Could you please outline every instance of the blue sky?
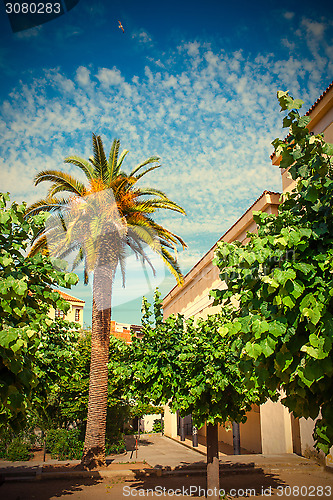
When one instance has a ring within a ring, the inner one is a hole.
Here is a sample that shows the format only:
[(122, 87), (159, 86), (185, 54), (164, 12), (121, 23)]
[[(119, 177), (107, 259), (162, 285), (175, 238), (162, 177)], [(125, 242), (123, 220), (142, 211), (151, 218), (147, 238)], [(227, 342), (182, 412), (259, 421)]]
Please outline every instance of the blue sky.
[[(0, 190), (11, 192), (12, 200), (31, 202), (44, 196), (47, 186), (33, 187), (33, 177), (41, 170), (47, 168), (68, 169), (62, 159), (72, 153), (87, 158), (91, 155), (91, 133), (100, 134), (108, 150), (114, 137), (120, 138), (122, 147), (129, 150), (125, 165), (128, 170), (150, 155), (161, 156), (162, 168), (145, 177), (145, 183), (163, 190), (187, 211), (187, 218), (158, 213), (156, 219), (185, 239), (189, 249), (178, 254), (183, 271), (187, 271), (241, 215), (265, 189), (281, 191), (280, 172), (270, 164), (271, 140), (283, 134), (276, 98), (276, 90), (288, 90), (305, 101), (305, 112), (333, 79), (333, 19), (331, 2), (241, 1), (235, 2), (213, 1), (95, 1), (81, 0), (78, 5), (65, 15), (41, 26), (13, 34), (3, 7), (0, 13), (0, 123), (1, 131), (0, 154)], [(158, 280), (147, 280), (134, 263), (129, 260), (126, 290), (116, 284), (113, 318), (121, 322), (139, 323), (141, 298), (159, 282), (165, 294), (176, 282), (163, 268), (158, 268)], [(91, 289), (80, 284), (70, 293), (86, 300), (85, 322), (90, 323)], [(118, 27), (118, 18), (123, 23), (125, 34)]]

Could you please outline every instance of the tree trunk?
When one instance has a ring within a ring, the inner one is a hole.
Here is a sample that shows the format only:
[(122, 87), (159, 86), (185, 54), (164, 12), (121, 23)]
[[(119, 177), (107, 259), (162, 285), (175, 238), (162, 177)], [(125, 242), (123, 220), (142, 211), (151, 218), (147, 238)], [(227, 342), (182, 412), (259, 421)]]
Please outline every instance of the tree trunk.
[(239, 423), (235, 422), (232, 422), (233, 436), (233, 441), (234, 455), (239, 455), (241, 454), (240, 445), (240, 427)]
[(106, 424), (108, 392), (108, 366), (111, 320), (111, 303), (112, 281), (112, 273), (109, 271), (97, 269), (94, 274), (92, 320), (91, 353), (88, 412), (84, 448), (81, 464), (90, 469), (105, 465), (105, 446)]
[(207, 446), (207, 480), (206, 497), (212, 500), (219, 500), (219, 491), (220, 487), (219, 478), (219, 463), (218, 440), (218, 424), (207, 424), (207, 434), (206, 438)]

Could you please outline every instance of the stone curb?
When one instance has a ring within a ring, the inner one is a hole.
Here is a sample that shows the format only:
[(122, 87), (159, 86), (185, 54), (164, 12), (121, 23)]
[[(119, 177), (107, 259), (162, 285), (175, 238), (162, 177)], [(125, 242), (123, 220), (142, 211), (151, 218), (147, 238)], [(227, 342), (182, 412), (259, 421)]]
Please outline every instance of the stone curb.
[[(133, 479), (145, 477), (166, 477), (175, 476), (206, 475), (206, 467), (197, 467), (190, 469), (178, 469), (174, 468), (168, 469), (156, 468), (129, 470), (131, 469), (124, 469), (109, 471), (105, 470), (97, 471), (67, 471), (42, 472), (42, 470), (32, 471), (28, 475), (26, 470), (15, 474), (15, 472), (2, 474), (6, 482), (27, 482), (45, 480), (86, 478), (87, 479), (100, 479), (114, 477)], [(263, 473), (268, 474), (277, 474), (283, 472), (288, 472), (299, 473), (303, 472), (312, 473), (331, 473), (321, 466), (310, 465), (304, 467), (285, 465), (279, 466), (268, 466), (262, 467), (254, 465), (250, 467), (240, 467), (226, 466), (220, 468), (220, 475), (249, 474)]]

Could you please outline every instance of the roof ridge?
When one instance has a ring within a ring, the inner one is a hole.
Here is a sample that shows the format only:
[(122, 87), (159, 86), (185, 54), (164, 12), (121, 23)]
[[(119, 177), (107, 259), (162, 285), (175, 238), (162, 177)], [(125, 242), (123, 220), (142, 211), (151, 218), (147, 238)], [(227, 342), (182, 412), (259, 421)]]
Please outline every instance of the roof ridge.
[(58, 290), (54, 290), (57, 292), (61, 295), (63, 299), (68, 300), (70, 300), (85, 303), (85, 301), (83, 300), (68, 294), (67, 293), (57, 289)]

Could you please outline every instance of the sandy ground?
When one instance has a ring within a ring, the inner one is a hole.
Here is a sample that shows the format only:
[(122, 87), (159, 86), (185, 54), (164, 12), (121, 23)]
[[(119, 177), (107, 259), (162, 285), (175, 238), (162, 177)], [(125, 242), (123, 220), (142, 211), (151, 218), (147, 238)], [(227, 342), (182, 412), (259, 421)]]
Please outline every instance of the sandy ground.
[[(204, 476), (148, 478), (135, 480), (127, 480), (123, 478), (89, 479), (47, 480), (28, 482), (7, 482), (0, 486), (0, 500), (55, 500), (59, 499), (78, 500), (103, 500), (107, 499), (120, 500), (137, 498), (168, 498), (173, 497), (181, 499), (196, 498), (204, 496), (205, 480)], [(328, 473), (308, 474), (300, 472), (282, 472), (278, 474), (257, 473), (249, 474), (235, 474), (221, 477), (221, 487), (230, 499), (261, 498), (287, 499), (294, 498), (310, 499), (315, 498), (333, 498), (333, 474)], [(202, 489), (199, 495), (199, 488)]]

